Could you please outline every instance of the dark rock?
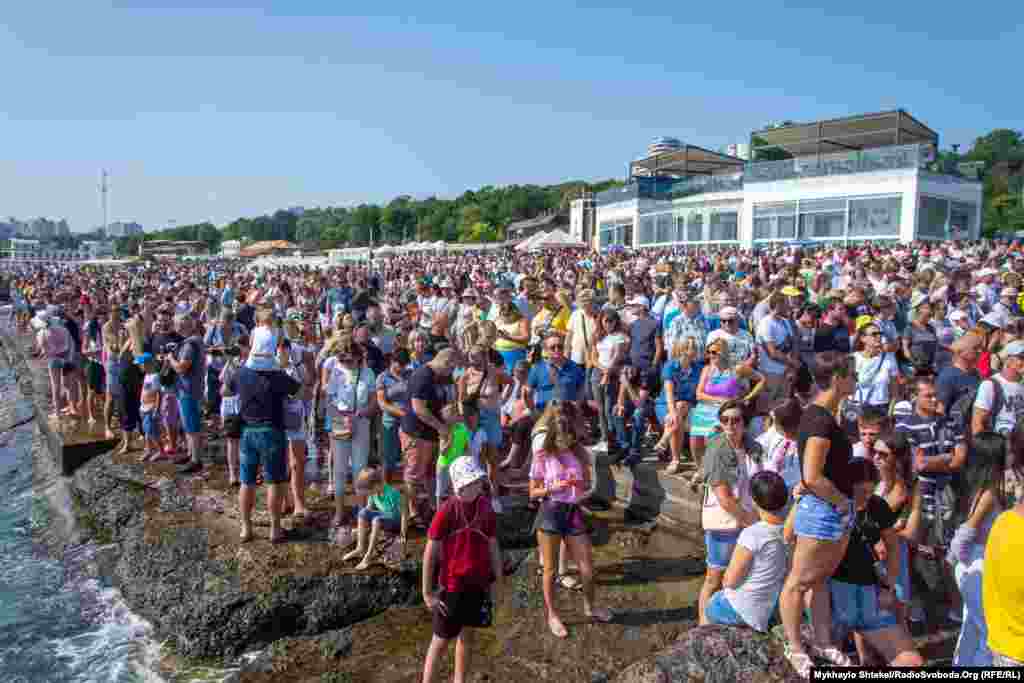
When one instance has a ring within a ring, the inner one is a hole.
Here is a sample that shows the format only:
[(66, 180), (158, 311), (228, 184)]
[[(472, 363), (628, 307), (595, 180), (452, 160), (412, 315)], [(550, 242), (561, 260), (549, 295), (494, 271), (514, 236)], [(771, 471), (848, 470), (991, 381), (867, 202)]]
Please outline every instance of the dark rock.
[(796, 683), (800, 680), (783, 656), (782, 643), (772, 635), (759, 633), (747, 628), (710, 625), (692, 629), (681, 636), (673, 645), (626, 668), (614, 679), (615, 683), (756, 683), (777, 682)]
[(346, 628), (329, 632), (322, 635), (317, 638), (320, 644), (320, 652), (325, 658), (335, 659), (347, 657), (351, 654), (353, 643), (352, 633), (350, 628)]

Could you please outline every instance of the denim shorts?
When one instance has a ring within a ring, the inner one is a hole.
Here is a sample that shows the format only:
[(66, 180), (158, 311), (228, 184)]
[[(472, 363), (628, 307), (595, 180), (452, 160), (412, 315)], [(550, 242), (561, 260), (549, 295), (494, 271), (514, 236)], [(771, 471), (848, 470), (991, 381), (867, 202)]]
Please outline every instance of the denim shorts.
[(178, 405), (183, 431), (187, 434), (197, 434), (201, 432), (202, 428), (200, 416), (199, 403), (196, 398), (188, 394), (180, 393), (178, 396)]
[(854, 522), (853, 505), (851, 500), (847, 513), (843, 515), (830, 503), (812, 494), (804, 494), (797, 503), (794, 525), (796, 535), (824, 541), (836, 542), (842, 539), (852, 528)]
[(484, 431), (486, 439), (485, 443), (497, 448), (501, 447), (503, 440), (502, 430), (498, 411), (481, 408), (479, 412), (479, 428)]
[(716, 569), (723, 570), (727, 568), (739, 537), (740, 531), (713, 531), (709, 530), (704, 532), (707, 557), (706, 558), (706, 566), (710, 569)]
[(722, 590), (720, 590), (713, 594), (705, 607), (705, 617), (710, 623), (724, 625), (733, 625), (746, 626), (747, 624), (743, 619), (734, 609)]
[(567, 503), (546, 500), (542, 502), (535, 521), (534, 529), (553, 535), (564, 537), (573, 536), (581, 536), (587, 534), (588, 530), (580, 508), (577, 504)]
[(381, 528), (386, 531), (393, 533), (400, 533), (401, 529), (401, 520), (390, 517), (378, 510), (364, 508), (359, 509), (358, 516), (360, 520), (366, 520), (367, 523), (372, 525), (374, 520), (379, 520)]
[(829, 580), (833, 622), (839, 627), (863, 633), (875, 631), (894, 626), (898, 623), (895, 615), (879, 607), (878, 596), (878, 587), (874, 585), (859, 585)]
[(283, 431), (269, 427), (243, 427), (240, 445), (240, 478), (243, 485), (256, 486), (258, 468), (262, 468), (265, 483), (284, 483), (287, 479), (286, 452), (286, 443)]
[(156, 409), (142, 412), (142, 426), (143, 434), (148, 438), (159, 439), (161, 433), (160, 424), (160, 417)]

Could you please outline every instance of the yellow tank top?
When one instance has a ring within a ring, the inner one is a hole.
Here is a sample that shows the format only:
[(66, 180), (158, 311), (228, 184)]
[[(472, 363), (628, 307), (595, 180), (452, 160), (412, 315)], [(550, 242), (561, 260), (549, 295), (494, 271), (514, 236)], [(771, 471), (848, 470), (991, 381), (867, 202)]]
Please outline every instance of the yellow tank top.
[[(498, 351), (509, 351), (522, 349), (526, 348), (526, 344), (514, 342), (505, 339), (499, 338), (494, 342), (494, 349)], [(516, 322), (506, 323), (496, 322), (496, 327), (507, 334), (512, 335), (519, 335), (519, 330), (520, 322)]]
[(994, 523), (988, 537), (985, 550), (983, 580), (983, 606), (988, 628), (988, 644), (993, 651), (1019, 661), (1024, 661), (1024, 565), (1019, 561), (1024, 555), (1024, 517), (1011, 510), (1001, 514)]

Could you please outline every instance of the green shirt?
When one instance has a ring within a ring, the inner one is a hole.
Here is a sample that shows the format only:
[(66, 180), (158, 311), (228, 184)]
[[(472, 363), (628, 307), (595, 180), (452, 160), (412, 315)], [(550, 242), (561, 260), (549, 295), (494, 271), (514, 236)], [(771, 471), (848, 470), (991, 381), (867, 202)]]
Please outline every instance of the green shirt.
[(451, 428), (451, 442), (448, 448), (442, 452), (438, 459), (437, 466), (438, 471), (447, 469), (455, 459), (465, 454), (469, 444), (471, 435), (468, 429), (464, 423), (458, 423)]
[(385, 483), (380, 494), (370, 496), (368, 500), (369, 504), (375, 509), (379, 511), (385, 516), (389, 518), (399, 519), (401, 516), (401, 501), (402, 497), (400, 491)]

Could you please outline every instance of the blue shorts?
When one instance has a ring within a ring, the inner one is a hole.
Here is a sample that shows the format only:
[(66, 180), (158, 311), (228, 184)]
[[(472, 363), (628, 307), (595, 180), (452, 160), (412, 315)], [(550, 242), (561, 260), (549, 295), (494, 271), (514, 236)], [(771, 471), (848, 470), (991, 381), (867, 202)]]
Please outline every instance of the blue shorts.
[(707, 556), (706, 561), (707, 568), (723, 570), (727, 568), (740, 533), (739, 529), (734, 531), (704, 531)]
[(845, 515), (828, 502), (812, 494), (804, 494), (797, 503), (794, 523), (795, 535), (826, 541), (837, 542), (852, 529), (855, 517), (853, 513), (853, 504), (851, 500), (848, 510)]
[(256, 486), (258, 468), (262, 467), (265, 483), (284, 483), (287, 479), (286, 441), (283, 431), (269, 427), (243, 427), (240, 445), (240, 478), (243, 485)]
[(159, 439), (161, 433), (160, 422), (160, 416), (156, 409), (142, 412), (142, 426), (143, 434), (148, 438)]
[(189, 394), (178, 393), (178, 405), (183, 431), (187, 434), (197, 434), (202, 431), (199, 406), (198, 400)]
[(879, 630), (897, 625), (897, 619), (895, 615), (879, 607), (877, 585), (860, 585), (831, 580), (829, 582), (833, 621), (835, 625), (847, 630), (865, 633)]
[(358, 517), (361, 521), (365, 519), (367, 523), (372, 525), (374, 520), (379, 520), (381, 528), (392, 533), (400, 533), (401, 529), (401, 520), (387, 516), (380, 511), (363, 507), (358, 512)]
[(504, 361), (507, 373), (511, 375), (519, 361), (527, 360), (527, 349), (513, 349), (515, 350), (499, 351)]
[(747, 624), (740, 615), (736, 612), (731, 604), (726, 597), (722, 589), (713, 594), (711, 598), (705, 606), (705, 617), (710, 623), (724, 625), (733, 625), (746, 626)]
[(480, 409), (479, 414), (479, 428), (483, 430), (486, 438), (485, 443), (491, 445), (497, 449), (501, 447), (503, 438), (499, 412), (496, 410)]
[(398, 469), (401, 459), (401, 447), (399, 433), (399, 427), (397, 423), (393, 423), (389, 425), (382, 423), (381, 438), (381, 457), (385, 472), (390, 473), (394, 472)]

